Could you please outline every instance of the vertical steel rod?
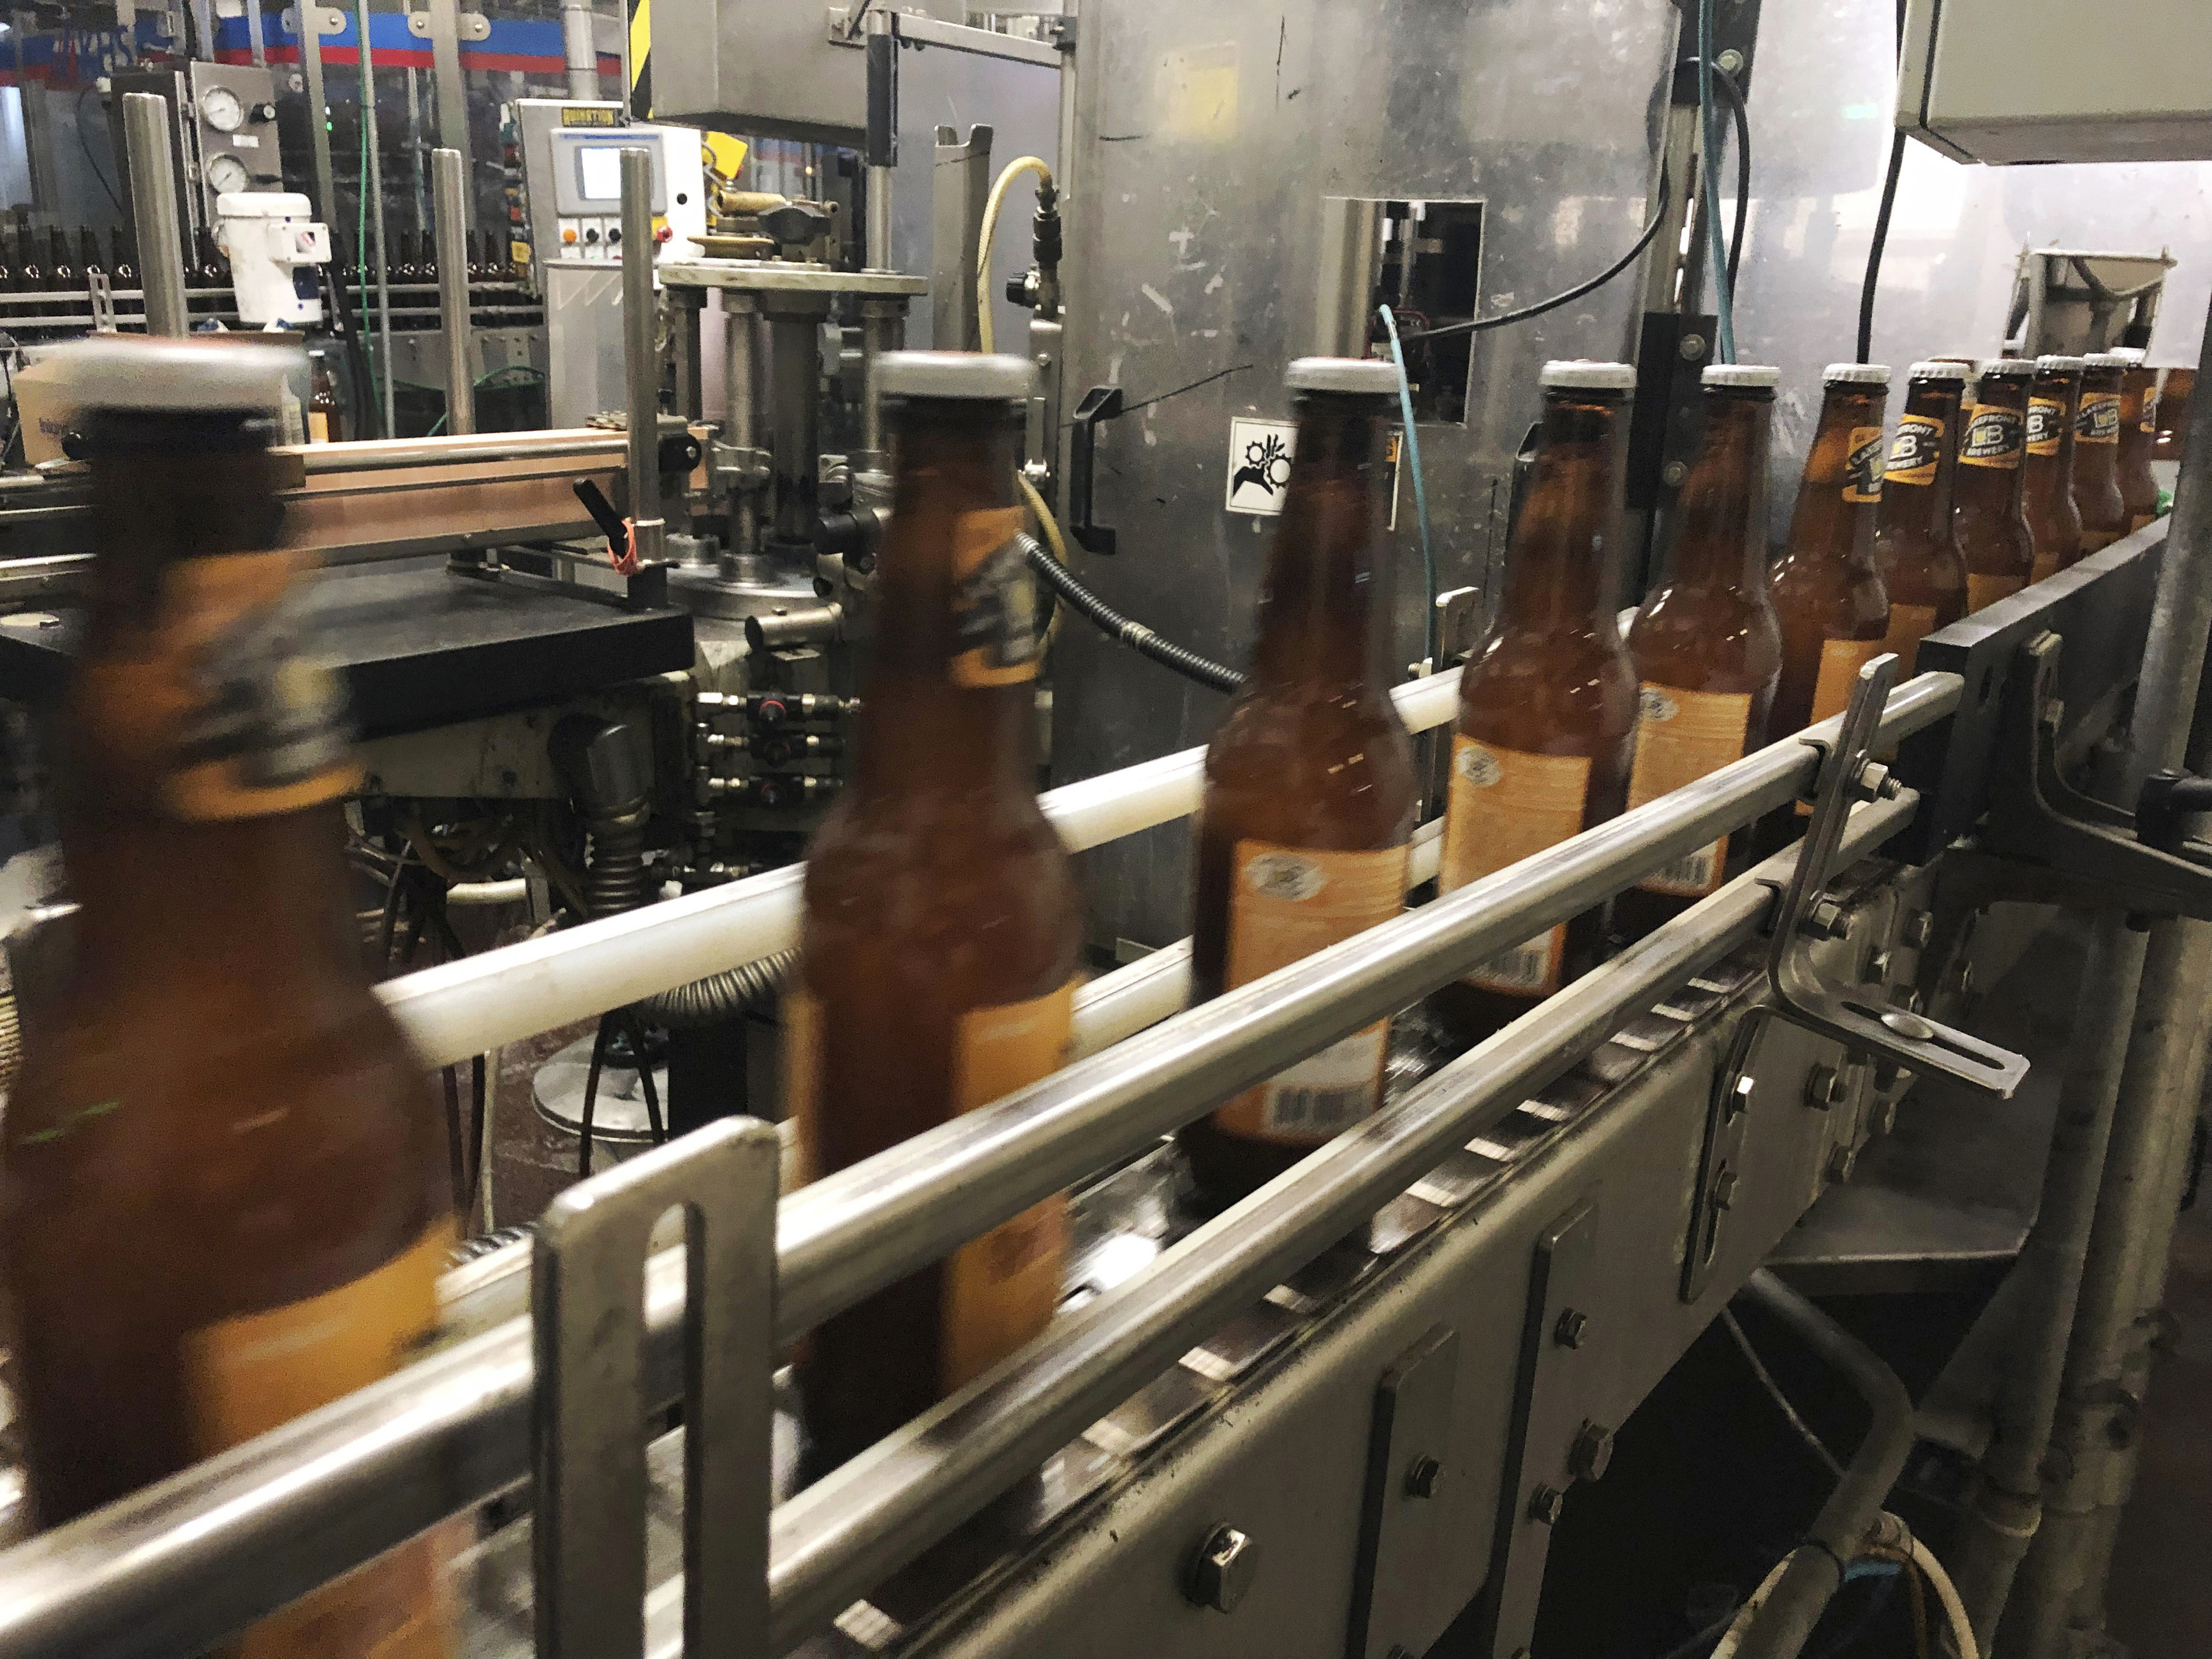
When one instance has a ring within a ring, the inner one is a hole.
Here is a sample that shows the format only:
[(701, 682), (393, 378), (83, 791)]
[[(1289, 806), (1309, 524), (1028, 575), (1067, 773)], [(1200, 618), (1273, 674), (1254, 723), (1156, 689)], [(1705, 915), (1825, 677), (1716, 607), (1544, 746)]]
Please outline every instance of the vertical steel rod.
[(465, 161), (459, 151), (441, 146), (432, 153), (437, 273), (447, 383), (447, 430), (453, 435), (469, 435), (477, 432), (471, 347), (468, 259), (464, 201), (465, 193)]
[(598, 100), (601, 95), (595, 36), (594, 15), (591, 0), (562, 0), (562, 15), (564, 63), (569, 98), (574, 100)]
[(152, 336), (182, 337), (189, 331), (183, 252), (171, 149), (169, 103), (157, 94), (126, 93), (123, 100), (125, 135), (147, 331)]
[(260, 0), (245, 0), (245, 9), (248, 32), (250, 59), (254, 66), (265, 68), (267, 64), (264, 34), (264, 21)]
[(312, 155), (316, 191), (315, 203), (317, 218), (333, 223), (336, 215), (333, 170), (328, 129), (328, 108), (322, 57), (320, 17), (324, 9), (318, 0), (295, 0), (308, 110)]
[[(2147, 1371), (2145, 1317), (2160, 1296), (2186, 1159), (2183, 1155), (2204, 1079), (2208, 994), (2212, 994), (2212, 925), (2174, 918), (2151, 924), (2147, 957), (2067, 1358), (2039, 1533), (2032, 1544), (2019, 1595), (2001, 1631), (2008, 1652), (2035, 1659), (2065, 1652), (2073, 1624), (2100, 1624), (2112, 1528), (2131, 1473), (2128, 1384)], [(2197, 420), (2190, 431), (2139, 684), (2126, 781), (2130, 797), (2154, 770), (2212, 763), (2212, 741), (2191, 728), (2202, 707), (2208, 634), (2212, 634), (2212, 420)], [(2212, 371), (2212, 319), (2208, 319), (2198, 374)]]
[(375, 94), (368, 0), (356, 0), (361, 118), (367, 159), (374, 253), (377, 269), (376, 277), (378, 350), (375, 355), (377, 377), (380, 380), (381, 436), (395, 436), (394, 392), (392, 371), (392, 336), (389, 270)]
[(725, 398), (721, 443), (744, 475), (731, 479), (729, 495), (729, 526), (725, 551), (723, 574), (726, 580), (739, 580), (744, 557), (759, 550), (759, 491), (757, 422), (757, 306), (753, 297), (726, 289), (722, 295), (725, 325)]
[(891, 246), (894, 180), (897, 155), (896, 113), (897, 56), (890, 7), (880, 4), (869, 9), (865, 19), (869, 57), (867, 93), (866, 258), (869, 270), (893, 270)]
[(623, 307), (629, 426), (628, 484), (636, 556), (643, 562), (661, 557), (665, 524), (660, 515), (658, 463), (659, 366), (658, 355), (654, 283), (654, 241), (652, 216), (653, 158), (651, 149), (635, 145), (621, 150), (623, 243)]

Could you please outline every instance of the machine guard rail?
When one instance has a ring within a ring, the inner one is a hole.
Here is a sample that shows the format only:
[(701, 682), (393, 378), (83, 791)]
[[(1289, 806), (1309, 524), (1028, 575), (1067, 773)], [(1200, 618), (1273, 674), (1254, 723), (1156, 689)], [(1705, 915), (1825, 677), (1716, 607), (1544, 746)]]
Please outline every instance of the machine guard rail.
[[(783, 1200), (776, 1219), (776, 1334), (786, 1340), (1235, 1093), (1462, 975), (1485, 957), (1575, 915), (1664, 864), (1812, 791), (1839, 723), (1832, 720), (1765, 748), (1690, 786), (1162, 1024)], [(0, 1656), (98, 1652), (118, 1659), (194, 1651), (529, 1474), (537, 1383), (529, 1321), (516, 1318), (253, 1441), (0, 1555)], [(1173, 1295), (1175, 1334), (1350, 1218), (1359, 1203), (1407, 1180), (1482, 1103), (1510, 1094), (1569, 1037), (1617, 1015), (1676, 965), (1755, 925), (1769, 898), (1739, 884), (1459, 1060), (1394, 1111), (1334, 1143), (1199, 1234), (1227, 1251), (1218, 1273), (1187, 1247), (1171, 1259), (1206, 1282)], [(1121, 1380), (1135, 1364), (1096, 1345), (1133, 1307), (1124, 1295), (1094, 1306), (862, 1460), (896, 1484), (848, 1509), (831, 1501), (852, 1485), (835, 1477), (777, 1513), (774, 1626), (781, 1637), (833, 1614), (867, 1573), (955, 1522), (946, 1483), (967, 1479), (959, 1446), (914, 1435), (949, 1412), (986, 1412), (974, 1455), (998, 1471)], [(498, 995), (478, 964), (531, 951), (529, 945), (411, 976), (393, 998), (436, 1064), (788, 944), (796, 927), (798, 870), (644, 912), (571, 931), (621, 953), (620, 967), (587, 980), (565, 958)], [(1194, 751), (1054, 793), (1061, 833), (1085, 846), (1189, 810), (1198, 785)], [(680, 1393), (686, 1270), (682, 1251), (663, 1252), (647, 1266), (645, 1389), (658, 1402)], [(1961, 690), (1956, 676), (1926, 674), (1892, 694), (1880, 733), (1891, 744), (1954, 712)], [(1074, 1373), (1029, 1407), (1006, 1389), (1030, 1367), (1067, 1364)], [(1856, 828), (1902, 825), (1911, 798), (1862, 811)], [(1454, 688), (1442, 679), (1410, 687), (1446, 707)], [(1129, 1353), (1147, 1359), (1163, 1338), (1131, 1334)], [(674, 932), (684, 939), (673, 966), (653, 944)], [(1228, 1221), (1261, 1226), (1251, 1243), (1231, 1243)], [(682, 926), (650, 920), (689, 905)]]

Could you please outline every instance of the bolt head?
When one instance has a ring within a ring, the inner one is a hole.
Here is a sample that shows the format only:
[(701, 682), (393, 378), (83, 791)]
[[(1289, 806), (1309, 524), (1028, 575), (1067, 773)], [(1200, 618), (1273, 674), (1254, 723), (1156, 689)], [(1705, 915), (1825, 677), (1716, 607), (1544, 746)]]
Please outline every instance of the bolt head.
[(1680, 460), (1667, 462), (1662, 470), (1662, 481), (1670, 487), (1679, 487), (1686, 481), (1688, 469), (1686, 464)]
[(1684, 360), (1691, 362), (1699, 361), (1705, 356), (1709, 344), (1703, 336), (1694, 333), (1684, 335), (1679, 343), (1680, 353)]
[(1838, 1068), (1823, 1064), (1816, 1064), (1808, 1070), (1805, 1088), (1805, 1103), (1814, 1109), (1825, 1111), (1842, 1103), (1847, 1092), (1847, 1083)]
[(1565, 1495), (1561, 1491), (1546, 1485), (1539, 1485), (1531, 1493), (1528, 1506), (1529, 1519), (1547, 1526), (1555, 1524), (1563, 1512)]
[(1577, 1309), (1568, 1308), (1562, 1310), (1555, 1324), (1554, 1339), (1557, 1345), (1571, 1349), (1580, 1349), (1588, 1339), (1589, 1320), (1587, 1314)]
[(1194, 1604), (1226, 1613), (1232, 1612), (1249, 1591), (1256, 1570), (1255, 1547), (1251, 1536), (1225, 1522), (1214, 1527), (1200, 1545), (1190, 1563), (1186, 1577), (1185, 1595)]
[(1715, 1177), (1711, 1188), (1711, 1200), (1713, 1209), (1723, 1211), (1732, 1208), (1734, 1197), (1738, 1187), (1738, 1176), (1734, 1170), (1723, 1170)]
[(1833, 898), (1823, 898), (1817, 901), (1809, 909), (1802, 925), (1803, 931), (1812, 938), (1833, 939), (1844, 937), (1848, 932), (1848, 918), (1843, 905)]
[(1415, 1459), (1408, 1469), (1406, 1480), (1407, 1492), (1411, 1497), (1425, 1499), (1433, 1498), (1440, 1489), (1444, 1472), (1441, 1461), (1432, 1456), (1424, 1455)]
[(1902, 941), (1907, 947), (1915, 951), (1924, 951), (1933, 940), (1933, 919), (1931, 912), (1916, 911), (1906, 918), (1902, 932)]
[(1743, 56), (1740, 51), (1730, 49), (1719, 53), (1715, 61), (1716, 66), (1726, 73), (1733, 76), (1741, 72), (1744, 65)]
[(1827, 1166), (1827, 1173), (1832, 1181), (1839, 1182), (1850, 1181), (1855, 1170), (1856, 1155), (1855, 1148), (1843, 1145), (1832, 1150)]
[(1570, 1452), (1569, 1465), (1578, 1480), (1596, 1480), (1602, 1477), (1609, 1466), (1613, 1449), (1613, 1433), (1607, 1426), (1586, 1419), (1577, 1432)]
[(1893, 959), (1890, 951), (1877, 949), (1869, 954), (1865, 977), (1869, 983), (1886, 984), (1890, 977), (1893, 966)]

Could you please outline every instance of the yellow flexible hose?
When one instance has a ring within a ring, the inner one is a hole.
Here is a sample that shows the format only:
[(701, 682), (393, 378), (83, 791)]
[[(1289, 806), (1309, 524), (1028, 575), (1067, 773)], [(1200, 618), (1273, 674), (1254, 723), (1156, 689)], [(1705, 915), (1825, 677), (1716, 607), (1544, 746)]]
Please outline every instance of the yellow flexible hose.
[[(1018, 468), (1013, 476), (1039, 524), (1048, 549), (1055, 561), (1066, 568), (1069, 564), (1066, 542), (1050, 507), (1028, 478)], [(1048, 652), (1056, 640), (1068, 607), (1064, 602), (1056, 603), (1043, 642), (1043, 649)]]
[(1025, 172), (1034, 172), (1044, 185), (1054, 183), (1050, 166), (1039, 156), (1026, 155), (1010, 161), (999, 175), (988, 197), (980, 227), (977, 258), (977, 295), (980, 351), (988, 354), (996, 349), (992, 318), (991, 256), (1000, 210), (1005, 197), (1013, 180)]

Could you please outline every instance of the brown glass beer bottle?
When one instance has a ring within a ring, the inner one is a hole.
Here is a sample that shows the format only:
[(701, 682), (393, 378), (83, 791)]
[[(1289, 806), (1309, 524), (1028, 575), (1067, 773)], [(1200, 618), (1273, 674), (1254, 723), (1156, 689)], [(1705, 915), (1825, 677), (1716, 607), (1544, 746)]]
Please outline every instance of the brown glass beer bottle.
[[(1681, 495), (1677, 530), (1665, 574), (1640, 605), (1626, 641), (1638, 680), (1638, 719), (1627, 805), (1632, 809), (1703, 777), (1765, 743), (1783, 660), (1779, 623), (1771, 599), (1767, 556), (1769, 442), (1777, 368), (1746, 365), (1713, 365), (1702, 373), (1705, 431)], [(1740, 832), (1685, 855), (1619, 896), (1614, 907), (1615, 932), (1630, 939), (1639, 939), (1720, 886), (1730, 873), (1731, 844), (1741, 854), (1753, 837)]]
[(2027, 585), (2034, 568), (2034, 543), (2023, 506), (2027, 404), (2034, 365), (2023, 360), (1995, 360), (1983, 366), (1977, 385), (1976, 402), (1966, 419), (1959, 447), (1954, 527), (1966, 564), (1968, 612), (1977, 611)]
[[(1453, 746), (1439, 890), (1450, 892), (1617, 816), (1625, 804), (1637, 707), (1634, 672), (1619, 631), (1616, 567), (1622, 468), (1634, 368), (1620, 363), (1557, 360), (1544, 366), (1541, 441), (1526, 499), (1512, 532), (1499, 605), (1488, 635), (1463, 670)], [(1431, 1015), (1454, 1038), (1474, 1042), (1495, 1031), (1594, 965), (1604, 942), (1605, 910), (1601, 905), (1497, 955), (1430, 998)]]
[(2084, 361), (2075, 356), (2046, 355), (2035, 359), (2035, 374), (2030, 388), (2026, 456), (2023, 465), (2023, 502), (2037, 552), (2033, 580), (2039, 581), (2076, 562), (2082, 552), (2082, 520), (2074, 497), (2075, 416)]
[(2159, 517), (2160, 487), (2150, 467), (2157, 427), (2157, 371), (2145, 366), (2141, 348), (2115, 348), (2109, 355), (2124, 359), (2118, 465), (2118, 483), (2128, 510), (2128, 533), (2142, 528)]
[[(341, 799), (356, 778), (340, 728), (336, 678), (303, 653), (296, 591), (304, 558), (276, 546), (280, 470), (268, 447), (296, 352), (257, 343), (220, 345), (109, 335), (62, 349), (89, 462), (94, 568), (87, 623), (62, 719), (66, 783), (62, 836), (78, 909), (72, 971), (51, 1020), (33, 1024), (25, 1072), (6, 1109), (4, 1243), (36, 1516), (58, 1524), (373, 1382), (404, 1364), (435, 1322), (435, 1282), (453, 1238), (445, 1139), (416, 1060), (370, 989), (349, 899)], [(431, 1542), (420, 1540), (258, 1624), (231, 1650), (252, 1659), (437, 1656), (449, 1651)]]
[(2075, 503), (2082, 521), (2082, 553), (2099, 551), (2128, 532), (2128, 507), (2119, 483), (2118, 467), (2124, 359), (2112, 353), (2098, 353), (2086, 357), (2075, 425), (2075, 449), (2073, 479)]
[(1963, 615), (1966, 605), (1966, 568), (1953, 520), (1958, 428), (1965, 369), (1954, 362), (1931, 361), (1913, 364), (1908, 372), (1907, 398), (1887, 465), (1875, 552), (1890, 599), (1890, 626), (1884, 648), (1899, 656), (1899, 678), (1911, 676), (1919, 640)]
[[(1044, 1077), (1060, 1065), (1068, 1043), (1081, 913), (1068, 855), (1034, 798), (1034, 696), (1040, 646), (1012, 482), (1034, 368), (1022, 357), (901, 351), (879, 359), (878, 382), (894, 434), (896, 495), (876, 573), (878, 610), (851, 779), (808, 848), (798, 977), (784, 1006), (786, 1108), (797, 1121), (805, 1179), (835, 1172)], [(1043, 1328), (1060, 1297), (1067, 1233), (1064, 1199), (1052, 1198), (813, 1331), (799, 1367), (815, 1468), (833, 1468), (980, 1374)]]
[(1842, 711), (1863, 665), (1880, 652), (1887, 633), (1889, 602), (1873, 552), (1884, 471), (1884, 413), (1890, 370), (1885, 364), (1837, 363), (1825, 369), (1822, 412), (1803, 471), (1785, 550), (1771, 573), (1770, 593), (1783, 638), (1784, 660), (1768, 729), (1772, 736), (1784, 735)]
[[(1396, 915), (1403, 907), (1417, 789), (1409, 736), (1374, 669), (1374, 588), (1390, 481), (1388, 428), (1396, 412), (1395, 370), (1382, 362), (1312, 357), (1292, 362), (1285, 377), (1298, 427), (1284, 507), (1261, 592), (1251, 670), (1207, 748), (1205, 795), (1194, 823), (1192, 981), (1194, 1003), (1237, 988)], [(1310, 1057), (1184, 1128), (1180, 1136), (1203, 1198), (1216, 1206), (1235, 1201), (1378, 1107), (1389, 1024), (1382, 1020)]]
[(2161, 371), (2156, 402), (2157, 427), (2151, 460), (2179, 464), (2190, 425), (2197, 374), (2193, 368), (2170, 368)]

